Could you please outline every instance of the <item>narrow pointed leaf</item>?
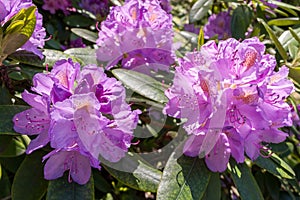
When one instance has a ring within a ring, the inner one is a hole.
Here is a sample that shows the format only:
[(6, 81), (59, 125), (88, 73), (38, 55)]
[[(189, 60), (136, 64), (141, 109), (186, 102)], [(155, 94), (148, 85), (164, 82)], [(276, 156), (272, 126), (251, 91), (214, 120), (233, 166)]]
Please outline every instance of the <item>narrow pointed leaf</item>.
[(179, 200), (194, 199), (194, 200), (202, 198), (205, 192), (209, 182), (212, 173), (207, 169), (204, 163), (203, 159), (197, 157), (193, 158), (185, 156), (181, 156), (180, 158), (176, 159), (176, 153), (173, 153), (170, 157), (164, 169), (162, 180), (159, 186), (157, 194), (157, 200), (171, 200), (175, 199)]
[(26, 156), (26, 157), (19, 168), (14, 178), (13, 184), (12, 187), (12, 199), (33, 200), (37, 200), (42, 199), (42, 198), (46, 192), (48, 184), (48, 181), (45, 180), (43, 176), (43, 170), (42, 157), (44, 156), (45, 152), (41, 151), (36, 151), (31, 154)]
[(282, 26), (289, 26), (293, 25), (300, 24), (300, 19), (296, 17), (292, 18), (279, 18), (268, 21), (268, 25), (271, 26), (271, 25)]
[(164, 94), (165, 89), (164, 85), (153, 78), (149, 76), (132, 70), (120, 69), (116, 69), (111, 72), (121, 81), (121, 82), (135, 92), (141, 95), (150, 99), (158, 102), (163, 103), (167, 102), (168, 100)]
[(231, 159), (229, 170), (231, 174), (231, 176), (239, 193), (242, 200), (251, 200), (255, 199), (258, 200), (262, 200), (264, 199), (259, 187), (248, 166), (244, 163), (240, 164), (236, 164), (236, 162), (232, 160)]
[(277, 37), (274, 33), (273, 31), (264, 20), (260, 19), (257, 20), (262, 23), (269, 35), (271, 39), (274, 43), (279, 53), (284, 60), (287, 60), (288, 57), (286, 52), (282, 45), (279, 41)]
[(200, 48), (204, 43), (204, 34), (203, 27), (201, 27), (199, 32), (198, 39), (198, 49), (200, 49)]

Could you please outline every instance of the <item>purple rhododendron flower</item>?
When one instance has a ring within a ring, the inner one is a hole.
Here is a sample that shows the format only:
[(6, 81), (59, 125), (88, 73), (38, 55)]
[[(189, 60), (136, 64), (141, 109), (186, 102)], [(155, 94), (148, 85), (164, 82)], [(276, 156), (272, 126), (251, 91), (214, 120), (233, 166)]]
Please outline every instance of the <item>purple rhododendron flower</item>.
[(75, 181), (80, 184), (84, 184), (89, 180), (90, 174), (90, 166), (99, 168), (99, 157), (103, 158), (111, 162), (117, 162), (124, 156), (130, 146), (133, 135), (133, 129), (137, 126), (139, 110), (132, 111), (130, 107), (125, 100), (125, 89), (116, 79), (107, 77), (102, 68), (92, 65), (84, 66), (80, 71), (80, 65), (70, 60), (58, 60), (49, 74), (38, 73), (34, 76), (33, 81), (32, 93), (25, 91), (22, 95), (23, 98), (32, 108), (15, 115), (13, 119), (15, 131), (24, 134), (38, 136), (28, 145), (27, 154), (33, 151), (44, 146), (49, 143), (54, 150), (43, 158), (48, 160), (45, 167), (44, 172), (46, 179), (55, 179), (61, 176), (65, 170), (69, 170), (69, 176)]
[(90, 12), (96, 16), (96, 17), (101, 19), (102, 18), (106, 17), (109, 11), (108, 0), (81, 0), (80, 6), (84, 9)]
[(187, 54), (185, 58), (179, 60), (179, 65), (176, 69), (173, 86), (164, 93), (170, 99), (163, 111), (169, 115), (178, 118), (185, 118), (186, 122), (183, 127), (190, 136), (185, 143), (184, 150), (185, 155), (205, 157), (206, 164), (211, 170), (221, 172), (225, 170), (231, 156), (239, 163), (244, 162), (245, 158), (244, 153), (252, 160), (256, 159), (262, 151), (266, 150), (265, 143), (280, 143), (287, 137), (287, 133), (281, 132), (278, 128), (292, 125), (290, 106), (284, 101), (294, 90), (293, 83), (287, 79), (289, 70), (284, 66), (280, 68), (278, 72), (273, 71), (276, 65), (275, 57), (265, 53), (265, 46), (256, 38), (251, 38), (240, 42), (234, 39), (229, 39), (222, 41), (217, 45), (214, 41), (210, 41), (202, 46), (200, 51)]
[[(45, 44), (46, 31), (45, 30), (42, 25), (43, 23), (43, 19), (41, 14), (37, 11), (35, 12), (36, 16), (36, 23), (34, 31), (32, 35), (29, 39), (20, 49), (21, 50), (25, 50), (33, 53), (37, 55), (42, 59), (43, 57), (42, 52), (37, 48), (43, 48)], [(0, 21), (1, 25), (2, 25), (8, 21), (22, 9), (27, 8), (34, 5), (31, 0), (9, 0), (11, 1), (4, 0), (0, 0), (0, 11), (1, 9), (0, 17)]]
[(71, 7), (71, 1), (69, 0), (59, 0), (61, 1), (53, 0), (44, 0), (44, 3), (42, 7), (43, 9), (49, 11), (51, 14), (55, 14), (56, 12), (56, 11), (60, 10), (66, 15), (70, 14), (69, 13), (67, 9)]
[[(97, 60), (108, 62), (107, 69), (111, 68), (121, 60), (122, 60), (122, 67), (129, 69), (142, 66), (156, 70), (161, 67), (165, 70), (168, 70), (170, 64), (174, 63), (172, 48), (173, 33), (172, 26), (172, 16), (162, 9), (158, 1), (154, 0), (148, 0), (144, 1), (140, 0), (132, 0), (125, 2), (124, 6), (116, 6), (112, 8), (106, 20), (101, 23), (101, 28), (97, 42), (99, 48), (97, 51)], [(148, 55), (150, 51), (152, 55)], [(152, 58), (154, 54), (156, 57)]]
[(217, 14), (212, 14), (208, 19), (208, 20), (207, 24), (203, 27), (204, 35), (205, 39), (208, 39), (216, 35), (217, 35), (219, 40), (222, 39), (226, 39), (230, 37), (231, 37), (231, 27), (230, 29), (231, 17), (229, 11), (224, 11)]

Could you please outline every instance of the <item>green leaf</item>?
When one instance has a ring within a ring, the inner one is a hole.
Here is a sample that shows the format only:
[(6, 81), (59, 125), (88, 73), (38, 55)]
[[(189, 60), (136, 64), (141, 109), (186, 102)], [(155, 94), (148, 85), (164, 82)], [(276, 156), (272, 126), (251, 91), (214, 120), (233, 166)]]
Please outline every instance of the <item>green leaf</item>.
[(17, 171), (19, 167), (23, 161), (25, 157), (26, 154), (22, 154), (21, 156), (13, 157), (0, 157), (0, 162), (3, 168), (4, 168), (8, 171), (15, 174)]
[(14, 116), (16, 114), (30, 108), (31, 107), (26, 106), (16, 105), (1, 105), (0, 108), (0, 135), (17, 135), (15, 131), (13, 129), (13, 124), (12, 119)]
[[(280, 178), (284, 178), (291, 179), (295, 178), (295, 174), (292, 174), (293, 172), (286, 171), (285, 169), (287, 165), (284, 161), (280, 159), (282, 163), (280, 164), (279, 164), (276, 162), (270, 157), (271, 158), (265, 158), (259, 157), (253, 162), (256, 164), (261, 167), (261, 168), (266, 170), (276, 176)], [(288, 169), (291, 170), (293, 169)], [(284, 166), (281, 166), (282, 165)]]
[(180, 158), (176, 158), (176, 153), (174, 152), (170, 157), (164, 169), (161, 183), (159, 185), (157, 196), (157, 200), (171, 200), (175, 199), (179, 200), (194, 199), (201, 199), (203, 196), (209, 183), (210, 178), (212, 174), (206, 167), (204, 163), (204, 160), (197, 157), (193, 158), (185, 156), (181, 156)]
[(40, 58), (40, 57), (31, 52), (29, 52), (25, 50), (19, 50), (9, 55), (8, 58), (12, 59), (21, 63), (22, 63), (38, 67), (43, 67), (44, 69), (43, 62)]
[(90, 30), (79, 28), (72, 28), (71, 31), (78, 36), (83, 38), (91, 42), (96, 43), (96, 41), (98, 38), (98, 33), (90, 31)]
[(53, 66), (55, 62), (59, 60), (64, 59), (73, 58), (71, 59), (75, 62), (79, 62), (79, 63), (82, 61), (73, 56), (57, 50), (48, 49), (44, 49), (43, 53), (45, 56), (45, 64), (47, 64), (51, 67)]
[(94, 64), (98, 65), (97, 59), (96, 56), (96, 51), (95, 49), (87, 48), (71, 48), (65, 51), (64, 52), (64, 53), (75, 57), (81, 60), (82, 65)]
[(104, 193), (108, 193), (113, 191), (111, 186), (105, 179), (102, 175), (100, 171), (98, 170), (93, 169), (93, 175), (95, 188), (100, 191)]
[(29, 137), (25, 135), (17, 136), (1, 135), (0, 138), (0, 157), (15, 157), (24, 154), (28, 145), (30, 141)]
[[(294, 38), (290, 30), (287, 30), (283, 32), (278, 39), (282, 45), (284, 49), (287, 49), (289, 45), (294, 44), (298, 44), (297, 39)], [(296, 35), (300, 35), (300, 28), (296, 28), (298, 29), (293, 29), (293, 31)]]
[(41, 151), (35, 151), (31, 154), (26, 156), (26, 157), (19, 168), (16, 174), (15, 175), (12, 187), (12, 199), (33, 200), (37, 200), (42, 199), (47, 190), (48, 182), (43, 177), (43, 170), (42, 157), (44, 156), (45, 152)]
[(282, 45), (279, 41), (277, 37), (272, 30), (268, 25), (269, 24), (266, 24), (264, 20), (258, 18), (257, 20), (261, 23), (262, 23), (269, 35), (271, 39), (274, 43), (279, 53), (284, 60), (287, 60), (288, 57), (286, 52)]
[(199, 32), (198, 39), (198, 51), (200, 48), (204, 43), (204, 34), (203, 27), (201, 27)]
[(8, 54), (8, 55), (14, 52), (19, 48), (23, 46), (29, 39), (33, 33), (35, 28), (36, 22), (36, 17), (35, 15), (36, 9), (35, 5), (30, 7), (25, 9), (25, 8), (22, 9), (13, 17), (6, 23), (4, 25), (4, 36), (2, 45), (2, 51), (4, 54)]
[(240, 164), (236, 164), (236, 162), (232, 160), (231, 159), (229, 170), (231, 174), (231, 176), (240, 195), (241, 199), (246, 200), (254, 200), (252, 199), (258, 200), (262, 200), (264, 199), (259, 187), (248, 166), (244, 163)]
[(87, 27), (91, 25), (95, 24), (95, 21), (89, 18), (87, 18), (82, 15), (71, 15), (64, 17), (64, 21), (68, 26), (77, 27)]
[(189, 15), (190, 23), (192, 23), (201, 19), (205, 16), (212, 5), (213, 4), (213, 0), (199, 0), (195, 2), (192, 7)]
[[(251, 22), (252, 16), (253, 16), (252, 13), (251, 9), (247, 6), (241, 5), (242, 6), (238, 6), (233, 12), (231, 19), (231, 28), (232, 36), (237, 39), (243, 39), (245, 38), (245, 34)], [(242, 19), (244, 20), (241, 20)]]
[(281, 8), (287, 8), (292, 9), (298, 11), (300, 11), (300, 8), (292, 5), (293, 4), (288, 4), (283, 2), (271, 0), (268, 1), (268, 2), (276, 5), (280, 7)]
[(288, 18), (279, 18), (268, 21), (268, 25), (271, 26), (271, 25), (282, 26), (289, 26), (293, 25), (300, 24), (300, 18), (296, 17), (292, 17)]
[(8, 55), (14, 52), (25, 44), (29, 38), (29, 37), (23, 34), (17, 33), (12, 33), (5, 37), (4, 37), (3, 41), (2, 48), (3, 53)]
[(202, 200), (222, 199), (221, 198), (221, 184), (220, 177), (219, 173), (212, 173), (211, 176), (207, 189), (204, 196)]
[(49, 184), (47, 192), (47, 200), (56, 200), (60, 199), (67, 200), (91, 200), (95, 199), (94, 194), (94, 185), (93, 176), (91, 176), (90, 180), (84, 185), (80, 185), (75, 182), (68, 183), (68, 173), (69, 172), (65, 173), (63, 177), (59, 178), (58, 179), (49, 181)]
[(120, 81), (135, 92), (141, 95), (150, 99), (158, 102), (163, 103), (167, 102), (168, 100), (164, 94), (165, 88), (162, 83), (159, 82), (153, 78), (149, 76), (132, 70), (120, 69), (116, 69), (111, 72), (120, 80)]
[(162, 173), (158, 170), (145, 163), (137, 154), (133, 154), (128, 153), (124, 158), (119, 161), (119, 163), (103, 163), (102, 161), (102, 166), (113, 176), (119, 181), (123, 183), (128, 186), (137, 190), (152, 192), (156, 192), (162, 175)]
[[(11, 184), (8, 176), (4, 169), (2, 169), (2, 176), (0, 176), (0, 199), (10, 199), (9, 196), (10, 198), (11, 188)], [(0, 172), (1, 170), (1, 164), (0, 166)]]

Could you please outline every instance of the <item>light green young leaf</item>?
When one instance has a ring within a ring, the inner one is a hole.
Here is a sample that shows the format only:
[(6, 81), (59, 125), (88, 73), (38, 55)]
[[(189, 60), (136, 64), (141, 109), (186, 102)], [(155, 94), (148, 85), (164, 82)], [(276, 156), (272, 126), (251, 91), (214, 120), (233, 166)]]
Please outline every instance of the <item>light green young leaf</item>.
[(271, 25), (282, 26), (288, 26), (300, 24), (300, 19), (297, 17), (291, 17), (289, 18), (279, 18), (268, 21), (268, 25), (271, 26)]
[(164, 169), (163, 175), (157, 193), (157, 200), (171, 200), (178, 199), (176, 200), (197, 199), (201, 199), (205, 192), (209, 183), (212, 173), (205, 167), (204, 160), (197, 157), (193, 158), (185, 156), (177, 157), (175, 151), (170, 157)]

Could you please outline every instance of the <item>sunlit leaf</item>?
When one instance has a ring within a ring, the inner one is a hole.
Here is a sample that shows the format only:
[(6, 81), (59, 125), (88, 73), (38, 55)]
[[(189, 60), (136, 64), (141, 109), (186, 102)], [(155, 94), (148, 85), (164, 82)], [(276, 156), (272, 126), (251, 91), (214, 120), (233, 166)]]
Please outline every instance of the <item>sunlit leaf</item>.
[(285, 26), (289, 26), (293, 25), (300, 24), (300, 19), (296, 17), (292, 18), (279, 18), (268, 21), (268, 25)]
[(167, 102), (168, 100), (164, 94), (165, 88), (162, 83), (159, 82), (153, 78), (149, 76), (132, 70), (120, 69), (116, 69), (112, 71), (112, 72), (120, 81), (135, 92), (143, 96), (155, 101), (162, 103)]
[(159, 170), (155, 169), (149, 165), (144, 162), (138, 155), (134, 154), (133, 155), (129, 155), (125, 157), (118, 163), (102, 164), (107, 171), (118, 180), (128, 186), (137, 190), (152, 192), (156, 192), (161, 178), (162, 174)]
[(203, 196), (209, 183), (210, 178), (212, 174), (206, 167), (204, 163), (204, 160), (197, 157), (193, 158), (185, 156), (178, 157), (177, 159), (175, 151), (170, 157), (164, 169), (162, 179), (158, 189), (157, 196), (157, 200), (171, 200), (175, 199), (179, 200), (194, 199), (201, 199)]
[(213, 0), (197, 0), (193, 5), (190, 11), (189, 18), (191, 23), (192, 23), (201, 19), (205, 16), (212, 5), (213, 4)]
[(96, 41), (98, 38), (98, 33), (90, 31), (90, 30), (79, 28), (72, 28), (71, 31), (76, 34), (76, 35), (85, 39), (91, 42), (96, 43)]
[(72, 56), (77, 58), (81, 60), (83, 65), (94, 64), (98, 65), (98, 64), (96, 56), (96, 51), (95, 49), (87, 48), (71, 48), (65, 51), (64, 52), (64, 53)]
[(45, 180), (43, 176), (43, 169), (42, 158), (45, 154), (45, 152), (41, 151), (36, 151), (31, 154), (26, 156), (26, 157), (15, 175), (12, 187), (12, 199), (33, 200), (37, 200), (42, 199), (42, 198), (46, 192), (48, 184), (48, 181)]
[(255, 199), (258, 200), (262, 200), (264, 199), (259, 187), (248, 166), (244, 163), (240, 164), (236, 164), (236, 162), (232, 160), (231, 159), (229, 170), (232, 178), (236, 187), (239, 192), (241, 199), (246, 200), (251, 200)]
[(0, 138), (0, 157), (15, 157), (24, 154), (28, 145), (30, 141), (30, 140), (27, 135), (15, 136), (1, 135)]
[(274, 43), (279, 53), (284, 60), (287, 60), (288, 57), (286, 52), (282, 45), (279, 41), (277, 37), (274, 33), (273, 31), (264, 20), (260, 19), (257, 20), (261, 23), (262, 23), (268, 33), (270, 37)]

